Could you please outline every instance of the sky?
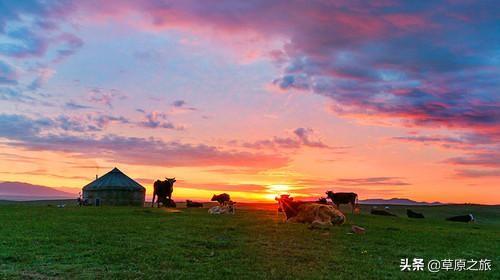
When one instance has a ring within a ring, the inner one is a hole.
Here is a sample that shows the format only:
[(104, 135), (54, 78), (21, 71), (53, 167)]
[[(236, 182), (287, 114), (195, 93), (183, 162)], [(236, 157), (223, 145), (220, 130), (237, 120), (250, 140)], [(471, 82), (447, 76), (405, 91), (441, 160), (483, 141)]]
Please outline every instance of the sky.
[(500, 204), (500, 3), (496, 1), (281, 1), (277, 0), (219, 1), (31, 1), (2, 1), (0, 5), (0, 181), (17, 181), (48, 186), (76, 193), (98, 175), (103, 175), (115, 166), (145, 186), (150, 194), (153, 180), (176, 176), (173, 199), (209, 199), (214, 193), (229, 192), (236, 201), (270, 201), (281, 192), (304, 198), (320, 198), (326, 190), (358, 192), (360, 199), (404, 197), (420, 201), (462, 202)]

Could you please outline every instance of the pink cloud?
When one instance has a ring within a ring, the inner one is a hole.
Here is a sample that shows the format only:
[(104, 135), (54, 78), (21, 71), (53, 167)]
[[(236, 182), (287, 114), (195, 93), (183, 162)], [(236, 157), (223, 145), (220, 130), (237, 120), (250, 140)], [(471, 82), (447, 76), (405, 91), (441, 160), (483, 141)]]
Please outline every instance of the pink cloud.
[(90, 102), (107, 106), (107, 107), (112, 108), (114, 103), (117, 101), (123, 100), (127, 98), (128, 97), (124, 94), (114, 89), (104, 90), (106, 89), (96, 88), (92, 88), (88, 93), (87, 100)]

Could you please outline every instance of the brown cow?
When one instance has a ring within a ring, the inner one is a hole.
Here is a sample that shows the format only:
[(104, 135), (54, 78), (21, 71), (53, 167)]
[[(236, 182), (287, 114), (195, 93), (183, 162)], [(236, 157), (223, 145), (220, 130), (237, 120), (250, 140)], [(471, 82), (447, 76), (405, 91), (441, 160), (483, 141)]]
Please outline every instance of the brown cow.
[(276, 197), (276, 199), (279, 203), (279, 205), (285, 214), (286, 222), (293, 223), (306, 223), (311, 225), (311, 227), (322, 227), (336, 225), (340, 225), (346, 222), (346, 218), (344, 214), (331, 205), (327, 205), (315, 203), (311, 203), (298, 201), (294, 201), (289, 198), (280, 198)]

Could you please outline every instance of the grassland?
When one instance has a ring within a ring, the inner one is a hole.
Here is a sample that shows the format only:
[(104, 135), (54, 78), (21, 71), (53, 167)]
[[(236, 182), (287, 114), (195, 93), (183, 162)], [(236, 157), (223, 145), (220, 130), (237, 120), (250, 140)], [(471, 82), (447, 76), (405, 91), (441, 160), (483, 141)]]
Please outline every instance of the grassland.
[[(0, 279), (43, 279), (47, 278), (74, 279), (311, 279), (420, 279), (428, 278), (451, 279), (500, 279), (500, 207), (466, 206), (412, 207), (426, 215), (425, 220), (410, 220), (403, 215), (404, 207), (390, 207), (401, 217), (383, 217), (364, 214), (348, 217), (348, 224), (326, 230), (309, 230), (306, 225), (284, 223), (274, 210), (248, 206), (239, 208), (234, 216), (210, 216), (205, 209), (181, 209), (180, 213), (169, 212), (164, 209), (113, 207), (72, 207), (60, 208), (34, 204), (9, 204), (0, 206)], [(492, 260), (492, 271), (488, 272), (400, 272), (400, 259), (415, 257), (430, 259), (476, 259), (487, 258)], [(451, 223), (443, 220), (447, 215), (474, 212), (478, 219), (476, 224)], [(348, 234), (351, 224), (363, 226), (368, 230), (364, 235)]]

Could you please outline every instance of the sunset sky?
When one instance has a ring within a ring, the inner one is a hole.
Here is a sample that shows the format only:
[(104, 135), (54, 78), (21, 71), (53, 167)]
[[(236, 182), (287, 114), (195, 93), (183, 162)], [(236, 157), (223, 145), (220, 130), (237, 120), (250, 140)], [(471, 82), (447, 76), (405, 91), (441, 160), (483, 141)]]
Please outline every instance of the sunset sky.
[(151, 191), (152, 181), (159, 178), (177, 177), (173, 199), (209, 199), (213, 193), (229, 192), (235, 200), (266, 201), (283, 192), (302, 197), (321, 197), (326, 190), (358, 192), (360, 199), (403, 197), (421, 201), (500, 203), (500, 1), (389, 1), (108, 1), (0, 1), (0, 181), (16, 181), (55, 187), (75, 193), (98, 175), (102, 175), (116, 166)]

